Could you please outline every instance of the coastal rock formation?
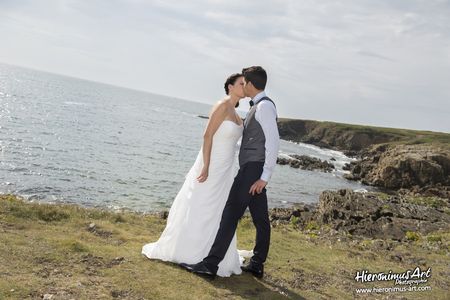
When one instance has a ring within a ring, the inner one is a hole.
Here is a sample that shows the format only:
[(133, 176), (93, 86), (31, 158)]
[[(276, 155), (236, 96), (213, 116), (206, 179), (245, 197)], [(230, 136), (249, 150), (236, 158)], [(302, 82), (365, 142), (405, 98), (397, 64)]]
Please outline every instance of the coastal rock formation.
[(361, 180), (362, 183), (394, 190), (404, 189), (426, 195), (433, 195), (446, 198), (450, 198), (450, 151), (430, 145), (378, 145), (371, 148), (363, 153), (362, 159), (346, 167), (350, 169), (351, 173), (345, 176), (349, 180)]
[(319, 170), (325, 172), (331, 172), (335, 167), (333, 164), (327, 161), (305, 155), (297, 155), (293, 154), (288, 156), (289, 158), (278, 157), (277, 163), (281, 165), (289, 165), (294, 168), (299, 168), (305, 170)]
[(423, 203), (418, 204), (411, 200), (415, 198), (401, 197), (396, 195), (383, 199), (372, 193), (359, 193), (349, 190), (340, 190), (336, 192), (332, 191), (326, 191), (321, 194), (315, 217), (319, 224), (327, 224), (337, 230), (342, 230), (351, 234), (375, 238), (401, 240), (406, 238), (407, 232), (417, 232), (424, 234), (443, 229), (450, 230), (450, 207), (449, 202), (442, 199), (431, 204)]
[(291, 208), (274, 208), (270, 209), (269, 213), (269, 217), (271, 224), (275, 226), (284, 223), (288, 223), (292, 221), (292, 220), (296, 220), (296, 223), (303, 226), (314, 220), (314, 213), (316, 209), (317, 204), (298, 203)]
[(365, 149), (371, 145), (376, 144), (400, 140), (402, 137), (394, 133), (386, 132), (382, 132), (370, 127), (354, 125), (329, 122), (324, 122), (309, 120), (297, 120), (280, 118), (278, 121), (279, 134), (282, 139), (311, 144), (321, 147), (339, 150), (346, 152), (352, 156), (356, 155), (359, 151)]
[(300, 120), (279, 118), (278, 125), (281, 139), (312, 144), (318, 146), (343, 151), (346, 155), (359, 158), (360, 160), (344, 167), (344, 170), (352, 171), (345, 178), (352, 180), (359, 180), (363, 183), (409, 194), (421, 194), (425, 196), (433, 195), (441, 197), (450, 198), (450, 134), (447, 133), (378, 127), (306, 120)]
[(302, 230), (318, 230), (322, 231), (327, 228), (335, 232), (375, 239), (390, 239), (400, 241), (408, 240), (409, 235), (420, 234), (424, 235), (441, 230), (450, 230), (450, 203), (447, 199), (415, 197), (409, 196), (388, 195), (375, 193), (361, 193), (346, 189), (336, 191), (322, 191), (318, 204), (291, 208), (278, 208), (270, 210), (270, 218), (272, 225), (276, 226), (280, 223), (294, 223)]

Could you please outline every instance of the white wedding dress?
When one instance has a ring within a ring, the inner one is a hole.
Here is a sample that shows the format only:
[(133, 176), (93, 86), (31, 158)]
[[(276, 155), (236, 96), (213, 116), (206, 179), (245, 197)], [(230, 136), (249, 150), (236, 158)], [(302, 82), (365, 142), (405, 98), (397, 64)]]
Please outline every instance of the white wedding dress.
[[(200, 262), (207, 256), (214, 241), (218, 230), (222, 214), (237, 170), (236, 145), (242, 135), (243, 127), (230, 120), (225, 120), (220, 125), (213, 138), (208, 179), (204, 183), (199, 183), (196, 178), (200, 175), (203, 165), (203, 156), (201, 148), (194, 164), (186, 176), (185, 182), (176, 197), (170, 209), (166, 226), (158, 241), (144, 245), (142, 249), (142, 254), (151, 259), (157, 259), (179, 263), (187, 263), (191, 264)], [(235, 234), (224, 258), (219, 265), (217, 276), (227, 277), (233, 274), (240, 274), (243, 258), (239, 256)]]

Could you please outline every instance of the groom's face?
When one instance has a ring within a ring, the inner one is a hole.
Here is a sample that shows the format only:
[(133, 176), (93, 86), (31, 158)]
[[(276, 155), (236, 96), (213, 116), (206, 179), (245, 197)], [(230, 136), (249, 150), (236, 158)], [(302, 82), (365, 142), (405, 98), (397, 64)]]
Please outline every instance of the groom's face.
[(252, 84), (248, 81), (244, 79), (244, 93), (246, 97), (249, 97), (251, 93), (251, 86)]

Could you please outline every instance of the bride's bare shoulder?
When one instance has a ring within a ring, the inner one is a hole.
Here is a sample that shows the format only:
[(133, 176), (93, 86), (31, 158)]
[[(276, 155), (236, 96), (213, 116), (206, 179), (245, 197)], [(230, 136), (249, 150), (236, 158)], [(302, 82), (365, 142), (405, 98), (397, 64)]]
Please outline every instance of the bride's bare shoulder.
[(218, 100), (214, 106), (215, 107), (225, 107), (227, 103), (227, 99), (225, 98)]
[(227, 103), (225, 97), (224, 99), (218, 100), (214, 105), (212, 108), (211, 112), (220, 111), (225, 111), (227, 107)]

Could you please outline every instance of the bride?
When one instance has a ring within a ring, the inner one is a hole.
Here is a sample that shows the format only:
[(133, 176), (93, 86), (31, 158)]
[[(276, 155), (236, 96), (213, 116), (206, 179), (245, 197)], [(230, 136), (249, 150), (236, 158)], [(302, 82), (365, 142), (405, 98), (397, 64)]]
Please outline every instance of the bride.
[[(144, 245), (142, 249), (142, 254), (151, 259), (157, 259), (179, 263), (196, 263), (204, 258), (208, 253), (214, 241), (219, 227), (222, 214), (234, 177), (237, 173), (236, 150), (238, 140), (242, 137), (243, 127), (242, 121), (235, 109), (239, 104), (240, 99), (244, 98), (244, 78), (242, 74), (233, 74), (226, 81), (224, 86), (227, 96), (213, 107), (204, 135), (203, 144), (194, 164), (186, 176), (185, 182), (176, 197), (170, 209), (166, 226), (158, 241)], [(236, 234), (235, 234), (224, 258), (219, 265), (217, 275), (227, 277), (233, 274), (241, 274), (240, 259), (236, 243)]]

